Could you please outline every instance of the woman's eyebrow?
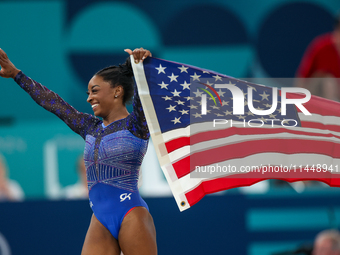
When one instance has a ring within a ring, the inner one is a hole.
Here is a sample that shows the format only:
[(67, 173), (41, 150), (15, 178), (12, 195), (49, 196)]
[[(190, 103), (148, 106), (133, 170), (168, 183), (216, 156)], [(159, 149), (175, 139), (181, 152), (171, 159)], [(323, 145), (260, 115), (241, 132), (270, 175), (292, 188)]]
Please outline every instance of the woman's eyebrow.
[[(93, 85), (91, 88), (91, 90), (97, 86), (100, 87), (99, 85)], [(86, 93), (89, 94), (89, 90), (87, 90)]]

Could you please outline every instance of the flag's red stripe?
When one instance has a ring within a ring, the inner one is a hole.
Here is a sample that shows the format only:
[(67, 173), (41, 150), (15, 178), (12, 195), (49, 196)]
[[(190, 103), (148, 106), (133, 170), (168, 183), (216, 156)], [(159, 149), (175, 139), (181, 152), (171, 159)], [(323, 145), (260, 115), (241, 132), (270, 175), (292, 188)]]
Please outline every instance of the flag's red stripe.
[(166, 146), (168, 153), (169, 153), (178, 149), (185, 146), (190, 145), (190, 137), (182, 137), (166, 142), (165, 146)]
[(176, 162), (172, 163), (174, 169), (178, 178), (180, 178), (184, 176), (189, 173), (190, 173), (190, 156), (188, 156)]
[[(207, 194), (217, 192), (228, 189), (235, 188), (243, 186), (249, 186), (257, 182), (264, 180), (266, 178), (253, 178), (221, 178), (210, 180), (205, 181), (201, 183), (201, 184), (185, 194), (188, 202), (191, 206), (198, 202), (200, 200)], [(335, 174), (326, 176), (324, 175), (317, 179), (318, 180), (326, 183), (333, 187), (340, 187), (340, 178), (335, 176), (334, 178)], [(279, 178), (282, 180), (292, 182), (301, 180), (303, 179), (289, 178)], [(314, 177), (311, 181), (312, 180), (316, 180)], [(302, 180), (307, 180), (306, 178)]]
[[(191, 138), (187, 137), (182, 137), (166, 142), (165, 146), (166, 146), (168, 153), (170, 153), (182, 147), (196, 144), (201, 142), (213, 140), (228, 137), (232, 135), (243, 135), (243, 136), (260, 134), (259, 135), (267, 134), (288, 133), (301, 135), (305, 135), (313, 137), (334, 137), (340, 139), (340, 137), (332, 134), (324, 134), (308, 132), (300, 131), (297, 129), (271, 128), (273, 129), (267, 128), (241, 128), (234, 127), (230, 128), (221, 130), (211, 131), (202, 132), (198, 134), (192, 135)], [(313, 123), (308, 122), (306, 125), (313, 126)], [(338, 131), (340, 132), (340, 127), (336, 127), (339, 129)], [(324, 127), (321, 123), (320, 125)]]
[(200, 200), (207, 194), (218, 192), (220, 191), (243, 186), (249, 186), (253, 184), (262, 180), (264, 179), (260, 178), (251, 180), (246, 178), (237, 178), (233, 179), (227, 178), (217, 178), (219, 179), (215, 179), (202, 182), (201, 184), (185, 194), (185, 195), (190, 206), (192, 206), (198, 202)]
[(195, 169), (195, 166), (204, 166), (237, 158), (241, 158), (260, 153), (268, 153), (270, 152), (286, 154), (292, 154), (305, 153), (325, 155), (335, 158), (340, 158), (340, 145), (332, 142), (312, 140), (294, 139), (267, 139), (269, 140), (253, 141), (245, 141), (241, 143), (227, 145), (195, 153), (174, 163), (173, 166), (178, 178), (180, 178), (188, 174)]

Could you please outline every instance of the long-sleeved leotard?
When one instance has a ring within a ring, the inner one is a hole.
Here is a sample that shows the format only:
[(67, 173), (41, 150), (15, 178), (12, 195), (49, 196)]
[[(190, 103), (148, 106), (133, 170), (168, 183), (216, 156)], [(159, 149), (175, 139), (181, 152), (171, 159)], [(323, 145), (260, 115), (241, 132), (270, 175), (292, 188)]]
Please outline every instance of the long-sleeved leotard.
[(135, 89), (133, 104), (133, 112), (125, 118), (114, 122), (105, 127), (102, 120), (92, 115), (79, 112), (67, 103), (58, 95), (25, 75), (20, 71), (15, 78), (16, 82), (32, 97), (34, 101), (47, 110), (55, 114), (61, 119), (75, 132), (82, 136), (86, 143), (84, 153), (90, 201), (90, 205), (96, 217), (104, 226), (108, 228), (114, 237), (118, 240), (118, 234), (122, 220), (128, 211), (137, 206), (143, 206), (148, 208), (146, 204), (139, 194), (138, 189), (138, 184), (139, 172), (141, 164), (147, 149), (149, 133), (144, 114), (139, 98), (137, 89)]

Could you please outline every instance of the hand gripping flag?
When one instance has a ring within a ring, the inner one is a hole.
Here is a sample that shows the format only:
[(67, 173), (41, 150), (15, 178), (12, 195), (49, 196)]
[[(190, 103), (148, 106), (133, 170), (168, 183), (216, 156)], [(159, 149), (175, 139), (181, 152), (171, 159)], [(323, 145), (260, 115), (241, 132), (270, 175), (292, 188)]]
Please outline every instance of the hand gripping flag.
[[(309, 97), (300, 93), (288, 93), (284, 88), (280, 90), (240, 80), (214, 72), (187, 65), (148, 57), (143, 63), (136, 64), (131, 60), (140, 97), (154, 146), (161, 166), (180, 210), (183, 211), (196, 203), (207, 194), (238, 187), (251, 185), (265, 179), (279, 179), (291, 182), (303, 180), (318, 180), (333, 186), (340, 186), (340, 103), (313, 96)], [(300, 103), (293, 103), (297, 98)]]

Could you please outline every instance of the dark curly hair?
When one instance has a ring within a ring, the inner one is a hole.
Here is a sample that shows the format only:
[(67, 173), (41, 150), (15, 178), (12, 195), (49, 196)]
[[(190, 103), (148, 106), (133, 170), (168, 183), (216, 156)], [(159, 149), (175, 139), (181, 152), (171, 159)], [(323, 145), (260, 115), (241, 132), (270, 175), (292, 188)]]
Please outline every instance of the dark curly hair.
[(133, 73), (130, 58), (127, 58), (126, 62), (123, 64), (118, 65), (120, 66), (110, 66), (103, 69), (98, 72), (94, 75), (102, 77), (104, 81), (109, 82), (112, 88), (114, 88), (118, 86), (122, 86), (124, 91), (123, 99), (123, 103), (125, 106), (125, 104), (130, 102), (134, 94), (134, 86)]

